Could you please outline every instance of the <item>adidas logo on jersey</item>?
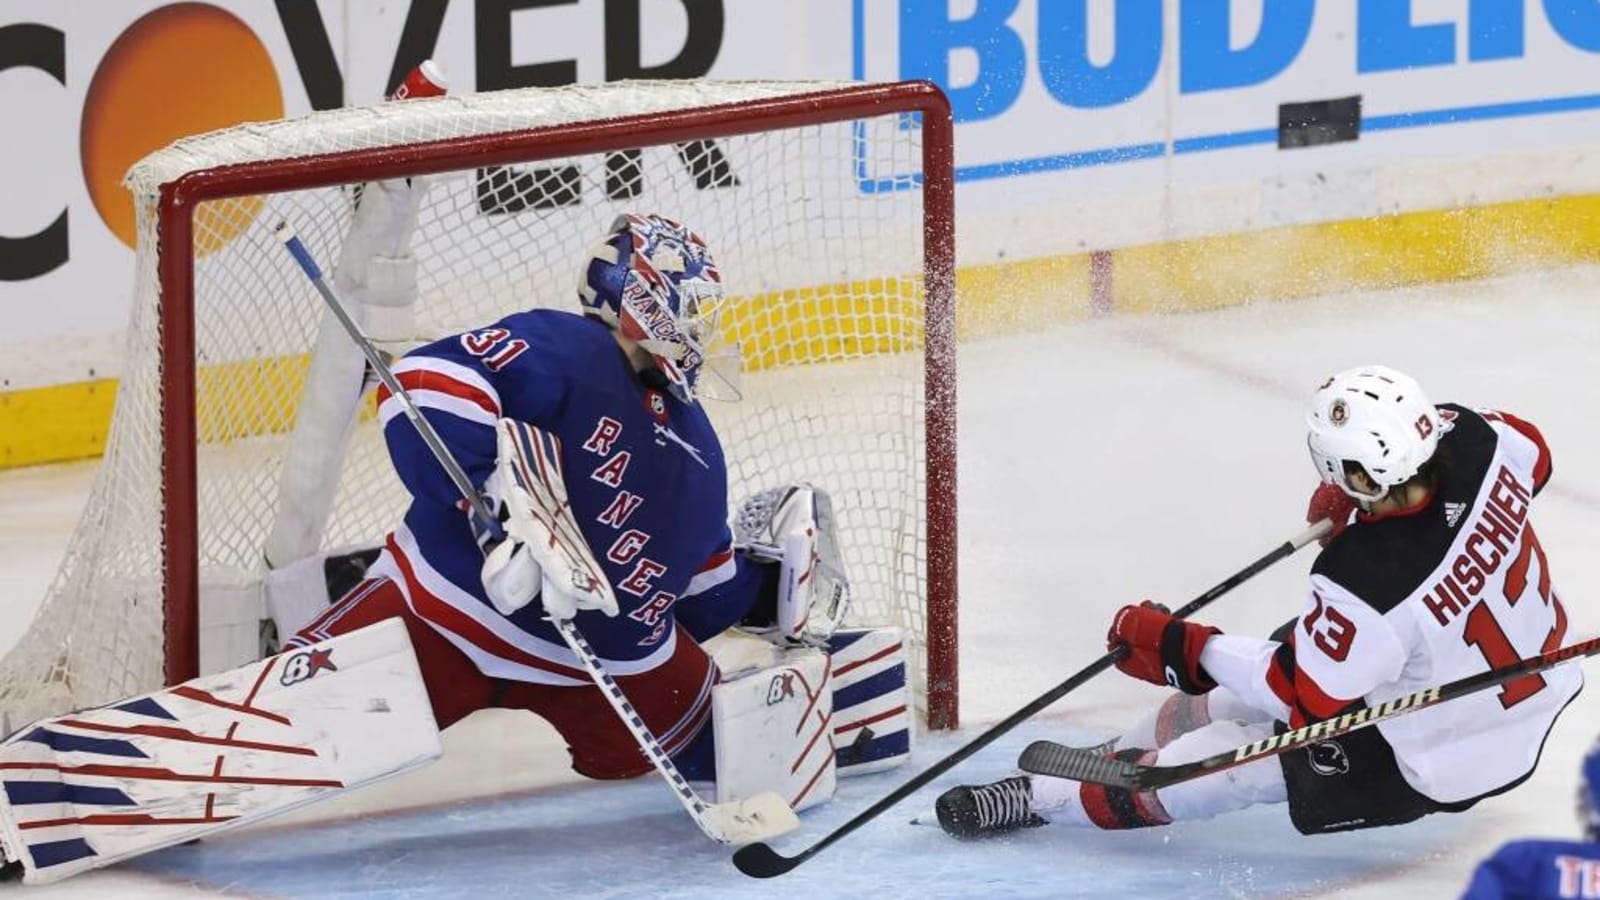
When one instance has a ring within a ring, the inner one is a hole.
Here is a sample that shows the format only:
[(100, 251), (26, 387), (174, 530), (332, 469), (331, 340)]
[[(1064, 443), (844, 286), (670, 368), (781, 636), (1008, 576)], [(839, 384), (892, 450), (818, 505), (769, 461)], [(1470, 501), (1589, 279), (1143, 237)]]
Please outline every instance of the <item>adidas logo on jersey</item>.
[(1448, 527), (1455, 528), (1465, 512), (1467, 508), (1467, 504), (1459, 502), (1445, 502), (1444, 507), (1445, 516)]

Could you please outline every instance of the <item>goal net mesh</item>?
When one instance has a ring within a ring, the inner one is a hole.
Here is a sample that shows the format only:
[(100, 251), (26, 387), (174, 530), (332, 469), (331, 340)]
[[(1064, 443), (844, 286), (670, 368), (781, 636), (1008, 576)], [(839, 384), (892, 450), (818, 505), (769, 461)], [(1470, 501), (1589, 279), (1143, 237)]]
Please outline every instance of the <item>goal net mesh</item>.
[[(575, 310), (579, 264), (617, 214), (655, 211), (689, 224), (712, 246), (732, 300), (718, 327), (741, 346), (745, 372), (741, 402), (704, 401), (728, 453), (731, 502), (765, 487), (804, 479), (832, 492), (854, 590), (853, 623), (901, 625), (920, 704), (926, 679), (925, 388), (921, 135), (915, 115), (896, 114), (631, 149), (621, 134), (611, 151), (547, 159), (534, 141), (524, 163), (431, 173), (411, 247), (420, 269), (415, 333), (383, 347), (392, 354), (532, 306)], [(440, 141), (461, 142), (546, 126), (757, 101), (826, 89), (815, 83), (638, 83), (505, 92), (339, 110), (192, 137), (148, 157), (128, 174), (139, 217), (136, 288), (116, 406), (104, 460), (58, 575), (28, 632), (0, 664), (0, 706), (15, 724), (157, 688), (163, 682), (163, 503), (194, 503), (198, 512), (199, 618), (204, 628), (208, 596), (258, 590), (309, 361), (324, 315), (323, 303), (272, 234), (278, 221), (290, 222), (325, 268), (332, 269), (351, 219), (354, 184), (309, 187), (209, 201), (195, 209), (192, 241), (197, 487), (193, 500), (163, 475), (161, 322), (177, 304), (161, 294), (160, 187), (194, 171)], [(370, 396), (342, 459), (320, 461), (340, 468), (321, 551), (378, 545), (408, 503), (370, 412)]]

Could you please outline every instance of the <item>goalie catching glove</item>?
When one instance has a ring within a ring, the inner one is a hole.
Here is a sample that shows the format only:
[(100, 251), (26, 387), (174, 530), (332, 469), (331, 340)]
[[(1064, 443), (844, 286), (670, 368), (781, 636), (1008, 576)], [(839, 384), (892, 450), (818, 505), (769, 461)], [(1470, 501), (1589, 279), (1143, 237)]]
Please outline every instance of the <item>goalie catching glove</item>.
[(613, 618), (619, 613), (616, 597), (573, 518), (561, 474), (558, 439), (531, 426), (503, 418), (497, 425), (498, 449), (496, 469), (485, 484), (485, 496), (504, 529), (504, 537), (497, 540), (474, 515), (473, 528), (486, 555), (481, 574), (484, 590), (496, 610), (508, 617), (539, 598), (547, 617), (570, 621), (579, 610), (598, 610)]
[(775, 620), (770, 628), (751, 629), (776, 643), (821, 645), (843, 623), (849, 609), (850, 590), (838, 544), (836, 522), (828, 493), (811, 485), (798, 483), (765, 490), (746, 498), (740, 505), (733, 524), (734, 546), (753, 559), (780, 564)]

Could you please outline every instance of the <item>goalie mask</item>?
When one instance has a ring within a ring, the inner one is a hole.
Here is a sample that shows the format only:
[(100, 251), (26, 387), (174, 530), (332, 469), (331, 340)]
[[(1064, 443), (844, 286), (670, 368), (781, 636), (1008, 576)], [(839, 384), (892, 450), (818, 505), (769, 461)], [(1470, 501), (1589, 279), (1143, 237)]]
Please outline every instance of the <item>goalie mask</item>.
[[(1337, 485), (1351, 498), (1364, 502), (1376, 501), (1390, 489), (1414, 477), (1436, 451), (1443, 426), (1438, 412), (1413, 378), (1383, 366), (1368, 366), (1344, 371), (1328, 379), (1314, 394), (1307, 420), (1309, 450), (1322, 481)], [(1358, 465), (1376, 487), (1370, 493), (1351, 483), (1350, 471)]]
[(683, 225), (660, 216), (626, 214), (615, 219), (606, 238), (593, 249), (580, 280), (579, 295), (583, 310), (634, 342), (650, 354), (662, 386), (686, 403), (694, 401), (703, 366), (716, 374), (717, 387), (703, 393), (714, 399), (737, 399), (738, 353), (716, 343), (716, 321), (724, 296), (720, 275), (704, 239)]

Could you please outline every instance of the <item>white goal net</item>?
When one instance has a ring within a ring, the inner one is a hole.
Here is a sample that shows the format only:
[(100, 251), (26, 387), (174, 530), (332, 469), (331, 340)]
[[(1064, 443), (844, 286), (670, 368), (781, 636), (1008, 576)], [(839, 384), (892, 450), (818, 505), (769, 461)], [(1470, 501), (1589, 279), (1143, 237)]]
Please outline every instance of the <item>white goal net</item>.
[[(950, 333), (948, 303), (929, 321), (923, 119), (914, 100), (848, 115), (806, 98), (860, 93), (871, 85), (672, 82), (529, 90), (391, 103), (246, 126), (190, 138), (146, 158), (128, 174), (139, 216), (136, 288), (123, 374), (104, 462), (59, 574), (28, 633), (0, 664), (0, 707), (14, 723), (151, 689), (172, 677), (192, 676), (194, 629), (208, 630), (214, 604), (258, 597), (308, 371), (324, 313), (320, 299), (272, 235), (277, 222), (289, 221), (329, 269), (350, 223), (354, 185), (373, 178), (426, 173), (428, 190), (411, 248), (420, 268), (414, 332), (384, 345), (392, 353), (538, 305), (576, 310), (577, 266), (620, 212), (660, 212), (706, 236), (734, 302), (719, 323), (744, 350), (744, 400), (730, 404), (705, 401), (728, 453), (731, 499), (786, 481), (809, 480), (832, 492), (856, 600), (852, 622), (904, 626), (922, 704), (931, 674), (953, 692), (953, 645), (935, 652), (934, 673), (928, 667), (930, 555), (953, 554), (953, 535), (929, 534), (929, 393), (950, 395), (949, 369), (928, 363), (927, 335)], [(339, 450), (328, 516), (311, 540), (315, 552), (378, 545), (408, 502), (368, 411)], [(954, 622), (954, 583), (934, 585), (933, 633)], [(931, 488), (935, 508), (953, 508), (952, 462)], [(192, 435), (192, 448), (172, 447), (173, 435)], [(192, 216), (192, 237), (171, 224)], [(193, 484), (182, 469), (192, 450)], [(198, 590), (180, 575), (198, 571)], [(192, 405), (185, 375), (193, 365)]]

